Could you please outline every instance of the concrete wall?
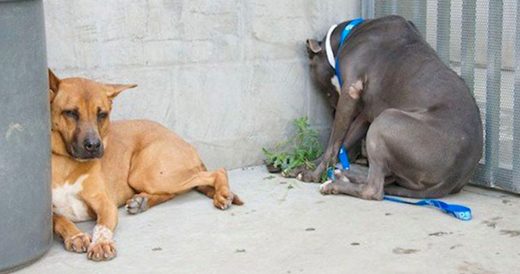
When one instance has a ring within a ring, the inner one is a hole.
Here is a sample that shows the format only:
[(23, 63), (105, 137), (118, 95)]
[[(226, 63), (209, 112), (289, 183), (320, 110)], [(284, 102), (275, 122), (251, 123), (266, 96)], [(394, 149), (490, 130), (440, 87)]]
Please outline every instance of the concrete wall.
[(261, 163), (261, 147), (274, 145), (290, 132), (292, 119), (305, 115), (309, 116), (313, 124), (326, 135), (330, 127), (331, 116), (324, 99), (309, 82), (304, 40), (310, 37), (323, 37), (330, 24), (358, 16), (360, 9), (358, 0), (184, 0), (90, 0), (46, 0), (45, 4), (49, 66), (61, 77), (82, 76), (108, 82), (137, 83), (140, 87), (122, 94), (115, 102), (113, 119), (147, 118), (161, 122), (195, 145), (210, 168), (221, 166), (231, 168)]

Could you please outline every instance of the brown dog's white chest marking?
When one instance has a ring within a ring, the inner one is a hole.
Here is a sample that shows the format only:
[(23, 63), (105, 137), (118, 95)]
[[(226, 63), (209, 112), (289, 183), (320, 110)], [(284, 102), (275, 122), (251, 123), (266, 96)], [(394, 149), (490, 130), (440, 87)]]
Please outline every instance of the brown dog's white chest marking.
[(53, 212), (60, 215), (70, 219), (75, 222), (90, 220), (91, 218), (88, 213), (88, 209), (86, 205), (79, 196), (79, 192), (84, 188), (82, 184), (88, 177), (87, 173), (78, 177), (75, 182), (72, 183), (66, 182), (60, 186), (52, 189), (52, 196)]

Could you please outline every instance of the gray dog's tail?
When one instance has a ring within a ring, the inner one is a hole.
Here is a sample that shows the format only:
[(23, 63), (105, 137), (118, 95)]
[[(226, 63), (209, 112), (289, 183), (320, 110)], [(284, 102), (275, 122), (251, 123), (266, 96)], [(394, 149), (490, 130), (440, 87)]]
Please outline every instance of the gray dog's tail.
[(421, 199), (432, 198), (440, 198), (445, 196), (449, 194), (459, 192), (462, 188), (456, 188), (458, 189), (448, 191), (437, 186), (429, 189), (423, 190), (413, 190), (402, 187), (398, 185), (393, 184), (384, 187), (384, 191), (387, 195), (404, 197), (411, 198)]

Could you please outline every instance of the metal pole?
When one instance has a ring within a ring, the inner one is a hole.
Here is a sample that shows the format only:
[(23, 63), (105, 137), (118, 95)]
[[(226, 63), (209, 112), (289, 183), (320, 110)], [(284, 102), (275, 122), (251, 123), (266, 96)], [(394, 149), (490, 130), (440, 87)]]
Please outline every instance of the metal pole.
[(449, 0), (439, 0), (437, 7), (437, 38), (436, 45), (438, 54), (441, 59), (446, 65), (450, 66), (450, 32), (451, 10), (451, 4)]
[(485, 177), (492, 186), (495, 185), (496, 178), (496, 174), (499, 164), (500, 128), (500, 103), (501, 71), (502, 33), (503, 5), (503, 0), (496, 0), (490, 1), (489, 6), (488, 37), (488, 59), (486, 90), (486, 106), (485, 159)]
[(374, 18), (375, 16), (374, 7), (375, 9), (375, 5), (374, 1), (376, 0), (361, 0), (362, 16), (362, 17), (367, 19)]
[(472, 93), (474, 92), (474, 75), (475, 57), (474, 59), (475, 51), (475, 26), (476, 4), (474, 0), (464, 0), (462, 4), (462, 20), (461, 43), (461, 76), (465, 81), (469, 88)]
[(411, 1), (410, 5), (412, 6), (412, 20), (417, 28), (421, 33), (423, 37), (426, 37), (426, 27), (427, 11), (426, 7), (427, 5), (427, 1), (425, 0), (417, 0), (415, 1)]
[(514, 97), (513, 126), (513, 155), (512, 170), (513, 174), (512, 183), (512, 188), (518, 192), (520, 189), (520, 4), (517, 4), (516, 19), (516, 28), (515, 69)]
[(374, 14), (375, 18), (380, 17), (385, 15), (389, 15), (386, 12), (386, 5), (388, 3), (382, 0), (374, 0), (375, 2), (374, 9)]
[(391, 0), (389, 6), (390, 4), (389, 8), (390, 10), (390, 14), (394, 15), (398, 14), (398, 9), (397, 0)]

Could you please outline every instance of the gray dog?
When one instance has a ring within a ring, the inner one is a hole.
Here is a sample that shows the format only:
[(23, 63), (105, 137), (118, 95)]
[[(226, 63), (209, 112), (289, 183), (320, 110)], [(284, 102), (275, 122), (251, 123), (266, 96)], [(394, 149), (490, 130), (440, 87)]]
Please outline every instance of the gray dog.
[[(483, 143), (482, 124), (476, 103), (464, 81), (452, 70), (444, 64), (423, 38), (412, 23), (399, 16), (390, 16), (363, 22), (354, 27), (343, 44), (339, 48), (341, 32), (351, 21), (344, 22), (331, 29), (323, 41), (307, 40), (307, 49), (309, 54), (312, 77), (317, 86), (328, 95), (329, 100), (335, 108), (335, 116), (328, 146), (317, 168), (313, 171), (303, 171), (298, 177), (304, 181), (318, 182), (321, 173), (330, 165), (334, 164), (341, 145), (349, 149), (362, 138), (366, 136), (366, 147), (370, 164), (367, 176), (354, 176), (348, 172), (336, 173), (336, 179), (321, 185), (320, 190), (323, 194), (342, 193), (366, 199), (381, 200), (385, 194), (416, 198), (435, 198), (460, 191), (472, 176), (481, 157)], [(338, 66), (343, 84), (338, 87), (333, 64)]]

